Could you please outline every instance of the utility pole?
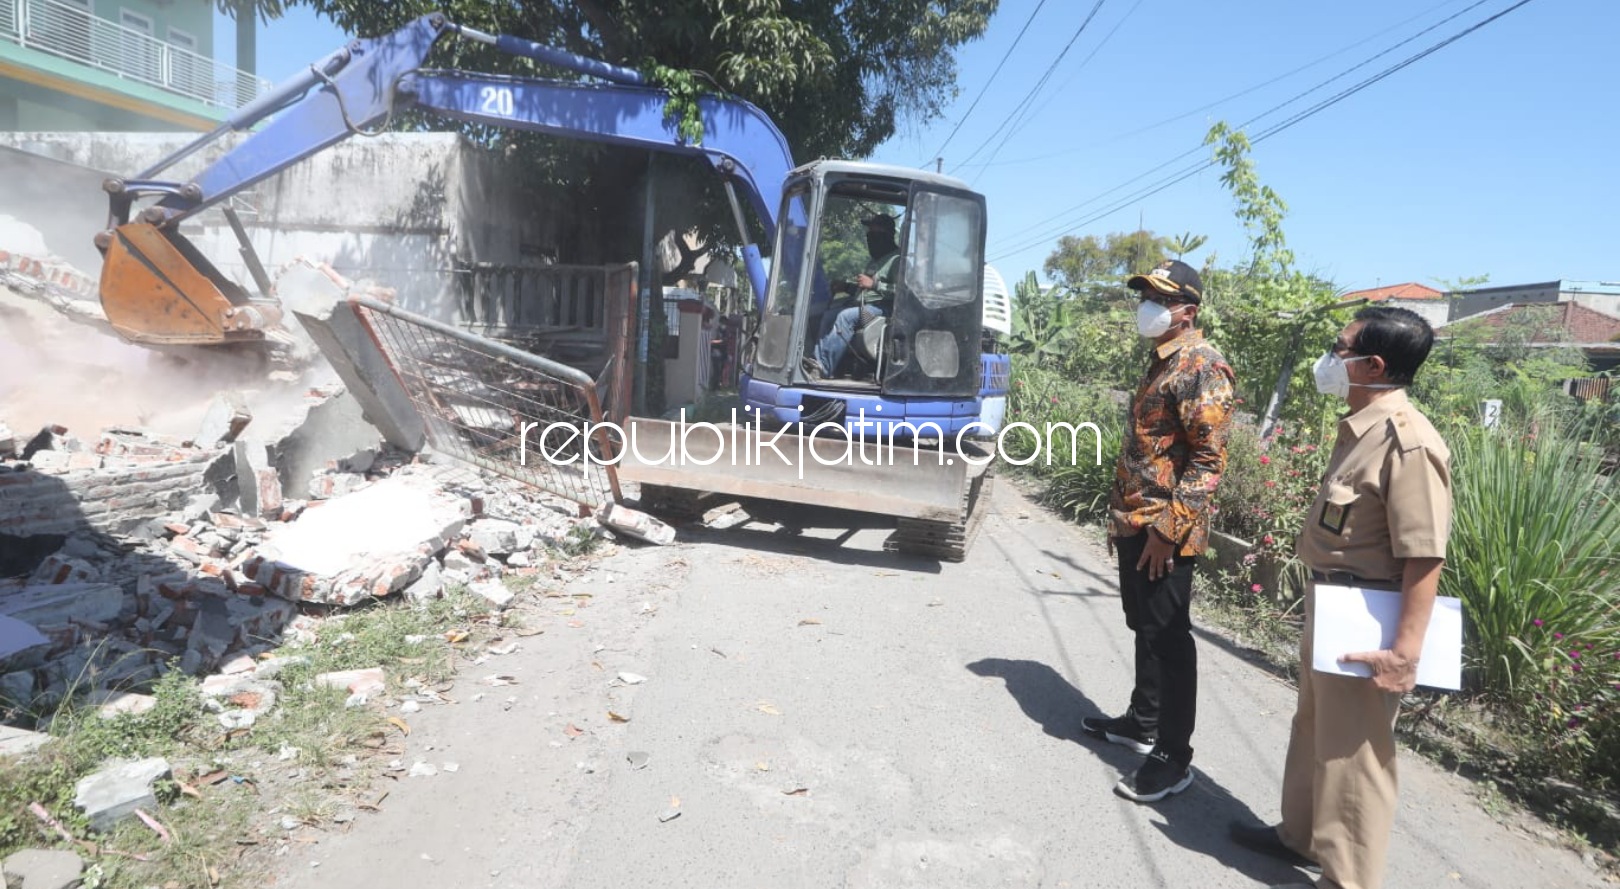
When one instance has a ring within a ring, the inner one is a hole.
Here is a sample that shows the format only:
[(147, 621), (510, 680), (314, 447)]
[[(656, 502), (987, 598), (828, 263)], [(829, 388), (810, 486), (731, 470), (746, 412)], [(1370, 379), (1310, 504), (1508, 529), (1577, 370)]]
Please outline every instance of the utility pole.
[(936, 157), (936, 173), (942, 173), (943, 157)]
[(1282, 367), (1264, 416), (1260, 433), (1260, 448), (1263, 452), (1268, 449), (1275, 429), (1279, 421), (1282, 408), (1297, 361), (1304, 330), (1310, 320), (1324, 312), (1355, 307), (1368, 303), (1368, 299), (1324, 304), (1300, 313), (1285, 354)]

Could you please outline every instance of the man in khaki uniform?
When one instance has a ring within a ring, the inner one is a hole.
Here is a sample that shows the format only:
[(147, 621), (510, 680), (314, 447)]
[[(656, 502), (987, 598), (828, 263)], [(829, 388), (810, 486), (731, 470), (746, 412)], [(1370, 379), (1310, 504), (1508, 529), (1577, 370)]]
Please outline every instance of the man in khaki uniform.
[[(1313, 575), (1305, 596), (1306, 622), (1301, 642), (1298, 701), (1284, 773), (1280, 825), (1266, 826), (1231, 825), (1234, 841), (1322, 873), (1318, 883), (1293, 883), (1272, 889), (1380, 889), (1397, 798), (1394, 728), (1401, 696), (1415, 686), (1417, 663), (1438, 588), (1451, 521), (1450, 451), (1429, 421), (1408, 399), (1405, 389), (1429, 353), (1434, 335), (1424, 318), (1406, 309), (1369, 306), (1358, 313), (1315, 367), (1318, 388), (1349, 402), (1322, 483), (1297, 543), (1297, 553)], [(1339, 661), (1363, 663), (1373, 671), (1370, 679), (1312, 672), (1312, 640), (1317, 582), (1400, 590), (1403, 600), (1395, 642), (1390, 650), (1344, 653)]]

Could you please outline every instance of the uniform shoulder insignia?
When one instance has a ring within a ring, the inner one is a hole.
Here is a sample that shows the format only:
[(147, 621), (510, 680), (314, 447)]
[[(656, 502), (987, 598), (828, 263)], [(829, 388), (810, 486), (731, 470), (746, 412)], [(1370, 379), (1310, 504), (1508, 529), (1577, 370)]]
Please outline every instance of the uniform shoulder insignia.
[(1429, 441), (1428, 433), (1429, 425), (1421, 416), (1402, 410), (1393, 414), (1388, 421), (1394, 438), (1401, 452), (1408, 451), (1427, 445)]

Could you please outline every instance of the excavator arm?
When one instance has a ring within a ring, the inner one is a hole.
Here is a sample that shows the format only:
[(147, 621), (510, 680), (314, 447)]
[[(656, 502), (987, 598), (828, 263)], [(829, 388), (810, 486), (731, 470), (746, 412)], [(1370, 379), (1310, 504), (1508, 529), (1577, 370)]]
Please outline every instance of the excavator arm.
[[(669, 96), (634, 71), (506, 35), (489, 35), (448, 22), (441, 14), (431, 14), (383, 37), (356, 40), (242, 109), (217, 128), (133, 178), (108, 180), (109, 228), (95, 237), (104, 259), (99, 292), (108, 320), (127, 340), (151, 344), (215, 345), (260, 340), (281, 321), (280, 307), (267, 295), (257, 300), (225, 276), (177, 231), (180, 222), (347, 138), (383, 131), (393, 116), (412, 107), (457, 120), (704, 158), (721, 174), (738, 225), (745, 263), (758, 300), (766, 295), (766, 272), (757, 246), (752, 243), (737, 191), (739, 185), (769, 239), (774, 237), (781, 186), (793, 164), (785, 138), (765, 114), (743, 100), (708, 95), (699, 100), (704, 132), (702, 144), (687, 143), (665, 110)], [(595, 83), (421, 69), (432, 47), (447, 34), (492, 45), (504, 52), (600, 79)], [(158, 179), (163, 171), (230, 132), (262, 124), (262, 128), (185, 183)]]

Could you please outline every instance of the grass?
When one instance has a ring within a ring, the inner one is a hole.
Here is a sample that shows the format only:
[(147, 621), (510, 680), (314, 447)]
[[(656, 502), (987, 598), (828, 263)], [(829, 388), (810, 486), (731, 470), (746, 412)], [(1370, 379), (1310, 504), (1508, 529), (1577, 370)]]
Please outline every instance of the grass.
[[(264, 885), (257, 856), (285, 840), (282, 817), (313, 825), (328, 825), (339, 812), (353, 809), (402, 732), (379, 706), (348, 706), (346, 691), (316, 686), (313, 678), (328, 671), (384, 667), (391, 696), (406, 692), (407, 679), (426, 689), (453, 677), (461, 654), (508, 622), (488, 614), (487, 604), (455, 586), (441, 599), (418, 605), (379, 603), (324, 620), (313, 643), (283, 648), (277, 655), (303, 657), (304, 662), (285, 667), (273, 680), (281, 685), (276, 706), (245, 731), (228, 732), (202, 704), (197, 681), (174, 670), (151, 688), (157, 704), (146, 713), (105, 719), (73, 695), (48, 714), (52, 741), (31, 756), (0, 760), (0, 858), (22, 848), (71, 847), (93, 867), (84, 885), (120, 889), (167, 885), (215, 887)], [(171, 836), (167, 842), (139, 819), (126, 820), (106, 835), (92, 834), (85, 818), (73, 805), (76, 783), (112, 758), (141, 758), (166, 757), (175, 774), (154, 788), (159, 804), (149, 812)], [(30, 812), (31, 803), (38, 803), (80, 842), (71, 846)]]

